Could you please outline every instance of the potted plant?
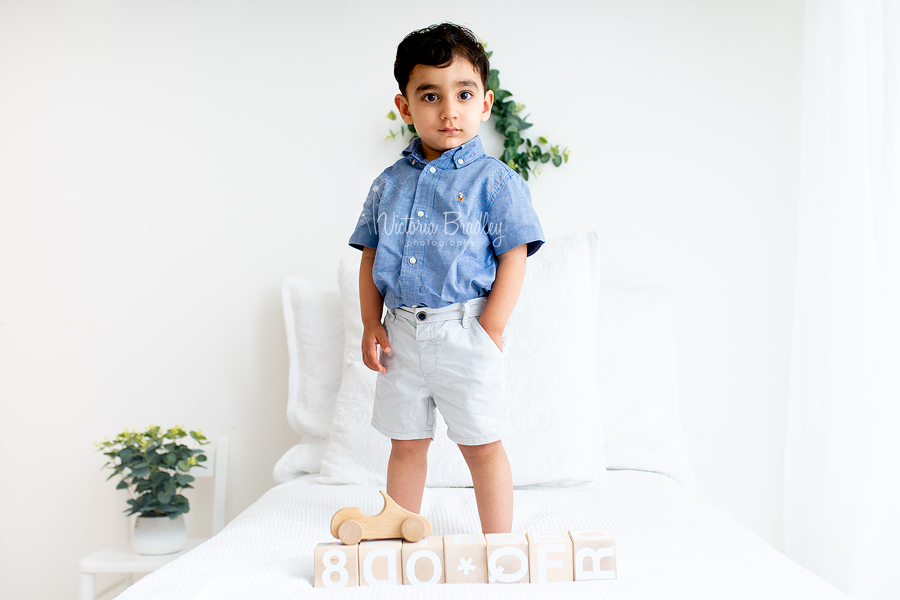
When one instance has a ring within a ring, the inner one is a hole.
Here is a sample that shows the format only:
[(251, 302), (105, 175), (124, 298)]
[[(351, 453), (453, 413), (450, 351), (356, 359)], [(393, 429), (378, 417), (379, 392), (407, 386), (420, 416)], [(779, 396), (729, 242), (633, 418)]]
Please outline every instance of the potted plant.
[(144, 432), (124, 431), (114, 438), (95, 444), (109, 460), (103, 465), (114, 470), (107, 480), (117, 476), (121, 479), (116, 489), (127, 489), (131, 497), (128, 501), (127, 515), (138, 514), (132, 534), (132, 544), (136, 552), (147, 555), (170, 554), (181, 550), (187, 538), (183, 515), (189, 511), (189, 501), (179, 491), (186, 488), (193, 488), (190, 484), (195, 478), (187, 472), (194, 467), (206, 468), (199, 464), (207, 460), (201, 448), (192, 448), (178, 441), (189, 435), (199, 447), (208, 443), (204, 435), (196, 431), (187, 432), (178, 425), (164, 432), (159, 426), (152, 426)]

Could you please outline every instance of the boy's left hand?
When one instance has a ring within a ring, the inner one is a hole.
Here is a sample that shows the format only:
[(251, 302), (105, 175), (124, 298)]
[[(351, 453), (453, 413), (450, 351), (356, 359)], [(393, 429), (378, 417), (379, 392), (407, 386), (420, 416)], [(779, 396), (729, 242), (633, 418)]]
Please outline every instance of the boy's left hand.
[(503, 352), (503, 344), (502, 335), (517, 300), (524, 279), (527, 251), (527, 245), (523, 244), (499, 255), (496, 276), (479, 321), (482, 327), (488, 334), (499, 349)]

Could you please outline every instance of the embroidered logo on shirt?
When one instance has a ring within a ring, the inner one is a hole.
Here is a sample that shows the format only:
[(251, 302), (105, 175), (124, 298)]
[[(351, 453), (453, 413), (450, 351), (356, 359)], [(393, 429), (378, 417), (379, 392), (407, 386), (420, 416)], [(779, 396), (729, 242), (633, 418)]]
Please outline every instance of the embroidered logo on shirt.
[(465, 197), (463, 192), (460, 192), (458, 195), (457, 200), (461, 202), (464, 198)]

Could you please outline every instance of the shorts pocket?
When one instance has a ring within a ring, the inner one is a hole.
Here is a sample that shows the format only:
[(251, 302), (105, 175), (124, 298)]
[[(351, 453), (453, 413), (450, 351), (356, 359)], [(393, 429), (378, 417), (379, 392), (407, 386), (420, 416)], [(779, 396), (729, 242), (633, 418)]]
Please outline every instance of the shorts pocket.
[(481, 325), (479, 317), (473, 317), (475, 324), (474, 329), (480, 333), (477, 334), (483, 337), (483, 338), (496, 352), (505, 357), (505, 353), (507, 346), (506, 337), (505, 333), (502, 337), (503, 339), (503, 351), (499, 348), (491, 337)]

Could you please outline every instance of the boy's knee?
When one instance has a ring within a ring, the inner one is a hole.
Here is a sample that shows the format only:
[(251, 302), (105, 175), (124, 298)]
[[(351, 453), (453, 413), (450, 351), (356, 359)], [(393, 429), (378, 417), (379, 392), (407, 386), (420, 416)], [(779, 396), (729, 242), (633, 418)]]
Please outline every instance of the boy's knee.
[(479, 461), (492, 458), (504, 451), (501, 440), (491, 443), (480, 445), (458, 445), (466, 461)]
[(427, 452), (432, 439), (426, 438), (425, 439), (407, 440), (401, 440), (391, 439), (392, 451), (395, 455), (399, 455), (403, 457), (409, 457), (418, 456)]

